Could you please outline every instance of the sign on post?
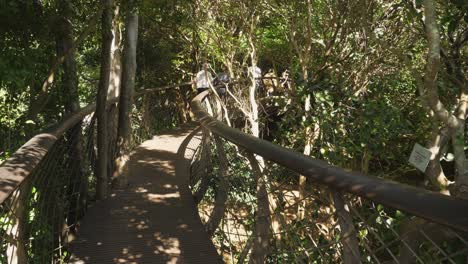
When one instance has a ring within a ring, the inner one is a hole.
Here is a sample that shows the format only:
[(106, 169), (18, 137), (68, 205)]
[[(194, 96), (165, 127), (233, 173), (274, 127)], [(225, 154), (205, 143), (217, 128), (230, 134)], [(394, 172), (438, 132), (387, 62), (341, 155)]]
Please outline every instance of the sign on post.
[(431, 156), (431, 151), (427, 149), (417, 143), (416, 143), (413, 148), (412, 152), (409, 159), (409, 163), (424, 173), (429, 163)]

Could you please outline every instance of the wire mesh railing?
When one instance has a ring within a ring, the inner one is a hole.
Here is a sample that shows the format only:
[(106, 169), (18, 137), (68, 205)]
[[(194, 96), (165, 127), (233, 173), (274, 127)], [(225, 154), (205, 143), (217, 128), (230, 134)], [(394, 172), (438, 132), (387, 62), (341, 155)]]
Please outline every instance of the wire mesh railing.
[[(93, 114), (94, 105), (90, 105), (63, 121), (56, 127), (34, 137), (24, 145), (0, 166), (0, 263), (66, 263), (70, 256), (68, 244), (75, 239), (77, 227), (87, 208), (96, 198), (97, 181), (94, 170), (97, 155), (96, 138), (96, 120)], [(132, 114), (132, 134), (134, 146), (164, 129), (176, 126), (188, 119), (185, 109), (179, 107), (175, 99), (184, 85), (189, 83), (143, 90), (136, 93), (134, 107)], [(113, 163), (117, 153), (116, 149), (117, 117), (116, 99), (112, 99), (108, 108), (109, 124), (109, 172), (113, 171)]]
[[(197, 204), (200, 217), (219, 252), (227, 263), (444, 263), (466, 263), (468, 259), (468, 203), (464, 200), (432, 193), (424, 190), (357, 174), (351, 174), (319, 161), (315, 161), (246, 134), (224, 125), (218, 120), (209, 116), (201, 101), (209, 92), (195, 98), (191, 105), (204, 128), (201, 143), (192, 158), (190, 188)], [(303, 193), (299, 191), (299, 174), (307, 176), (308, 182)]]
[(93, 164), (94, 160), (92, 152), (94, 145), (89, 144), (92, 133), (92, 126), (83, 125), (83, 132), (81, 124), (77, 124), (60, 137), (58, 138), (32, 172), (1, 205), (0, 228), (2, 235), (0, 240), (1, 250), (0, 258), (3, 263), (41, 263), (48, 263), (52, 258), (60, 262), (66, 260), (67, 252), (64, 248), (73, 237), (73, 232), (78, 221), (84, 213), (93, 191), (90, 183), (93, 173)]

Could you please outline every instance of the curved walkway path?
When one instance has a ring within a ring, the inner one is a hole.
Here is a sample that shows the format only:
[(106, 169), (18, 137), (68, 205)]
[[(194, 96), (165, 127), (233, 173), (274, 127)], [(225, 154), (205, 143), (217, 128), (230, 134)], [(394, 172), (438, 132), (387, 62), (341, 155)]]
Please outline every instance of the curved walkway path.
[(140, 145), (133, 153), (130, 164), (129, 185), (127, 189), (114, 191), (108, 199), (95, 203), (88, 211), (81, 223), (77, 239), (71, 244), (72, 258), (72, 263), (94, 263), (98, 264), (115, 263), (211, 263), (222, 263), (221, 259), (207, 234), (204, 230), (187, 184), (189, 174), (190, 160), (186, 157), (191, 157), (200, 141), (200, 130), (194, 125), (187, 125), (181, 128), (169, 131), (162, 135), (156, 136)]

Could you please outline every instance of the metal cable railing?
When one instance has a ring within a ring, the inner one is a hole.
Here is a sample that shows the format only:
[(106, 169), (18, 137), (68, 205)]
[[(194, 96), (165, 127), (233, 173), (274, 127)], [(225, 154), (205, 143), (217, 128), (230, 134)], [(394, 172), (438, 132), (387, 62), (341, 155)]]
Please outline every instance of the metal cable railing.
[[(192, 101), (192, 109), (205, 130), (198, 149), (193, 155), (192, 161), (190, 187), (197, 203), (200, 216), (220, 253), (228, 263), (243, 263), (249, 260), (255, 264), (260, 259), (267, 263), (465, 263), (468, 259), (468, 201), (377, 178), (349, 172), (249, 135), (228, 126), (208, 114), (203, 106), (211, 99), (207, 90)], [(299, 195), (298, 186), (299, 175), (306, 175), (308, 183), (303, 195)], [(256, 173), (258, 163), (252, 154), (259, 155), (267, 160), (260, 173)], [(304, 215), (297, 214), (301, 207)]]
[[(68, 245), (75, 237), (75, 231), (80, 219), (86, 212), (87, 206), (95, 200), (96, 188), (95, 168), (96, 152), (96, 121), (93, 114), (96, 105), (92, 104), (65, 119), (58, 125), (34, 137), (25, 144), (0, 166), (0, 263), (65, 263), (69, 257)], [(191, 83), (185, 83), (152, 89), (146, 89), (136, 93), (134, 108), (132, 112), (133, 144), (136, 145), (163, 129), (173, 127), (186, 121), (186, 112), (178, 106), (175, 99), (179, 96), (180, 87)], [(110, 141), (110, 161), (107, 169), (111, 172), (116, 153), (116, 139)], [(111, 120), (116, 111), (114, 105), (118, 99), (111, 99), (108, 109)], [(109, 129), (115, 136), (117, 128), (117, 121), (110, 122)]]

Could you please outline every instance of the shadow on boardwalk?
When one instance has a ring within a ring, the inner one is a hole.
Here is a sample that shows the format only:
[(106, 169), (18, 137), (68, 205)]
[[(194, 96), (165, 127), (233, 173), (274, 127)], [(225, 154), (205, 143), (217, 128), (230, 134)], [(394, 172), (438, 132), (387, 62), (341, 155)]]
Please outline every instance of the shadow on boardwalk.
[(201, 223), (192, 198), (186, 184), (189, 175), (189, 161), (184, 156), (188, 144), (197, 131), (191, 126), (172, 131), (147, 141), (137, 148), (131, 158), (129, 184), (127, 189), (114, 191), (107, 200), (96, 203), (87, 213), (81, 224), (77, 240), (72, 243), (71, 250), (73, 254), (71, 263), (214, 263), (222, 262)]

